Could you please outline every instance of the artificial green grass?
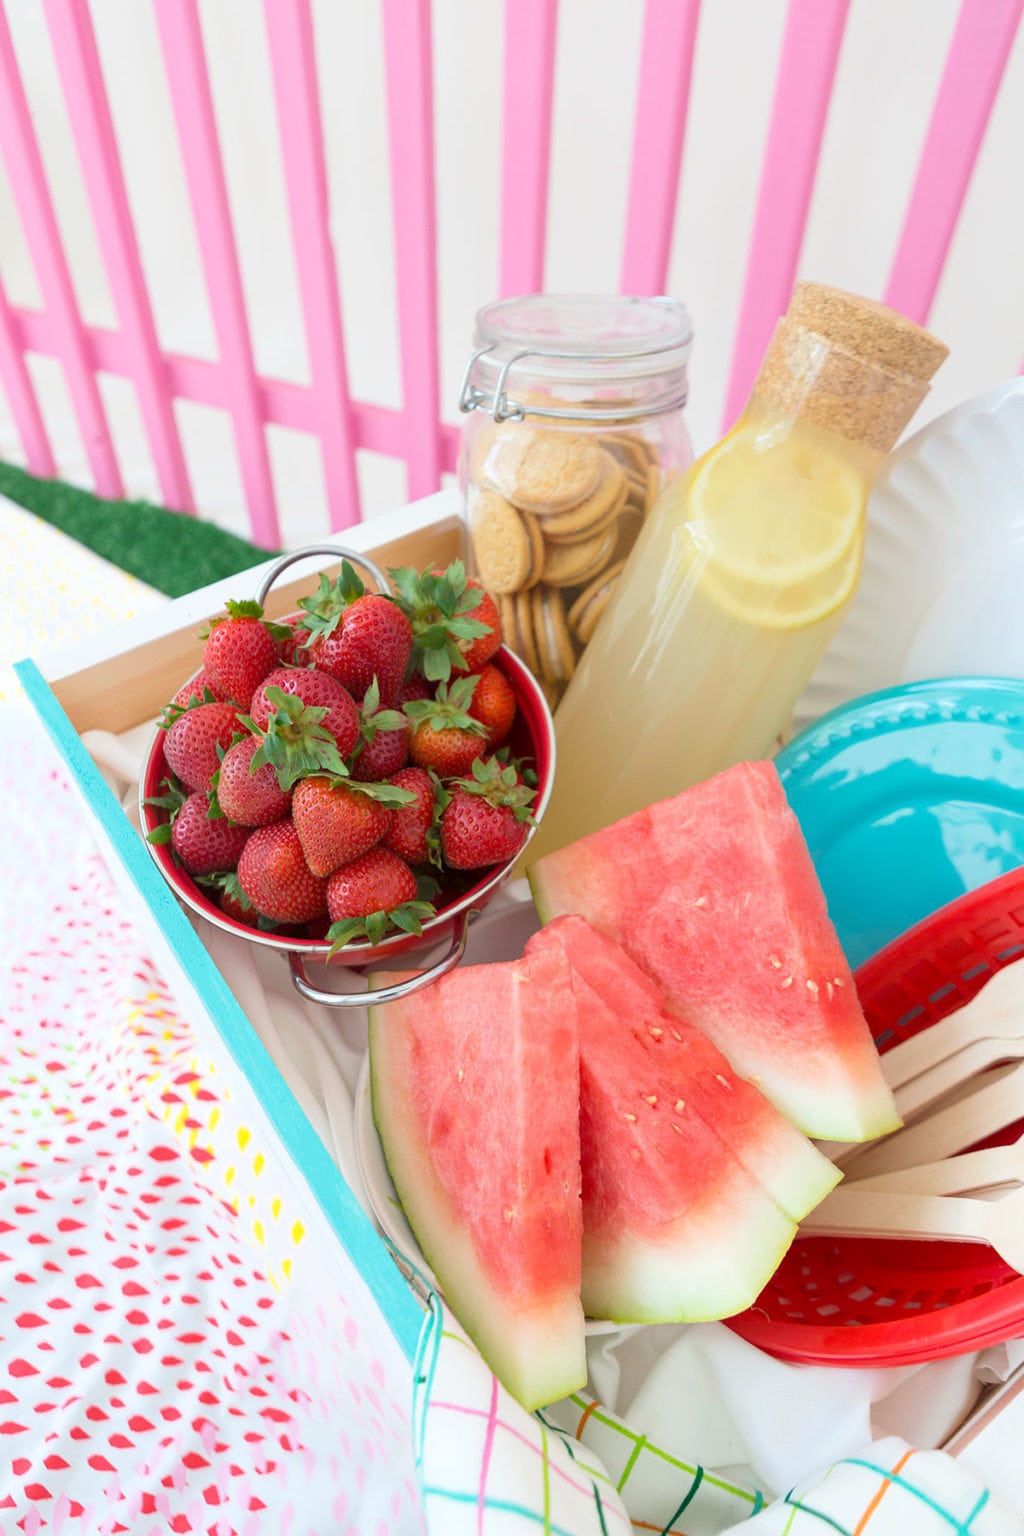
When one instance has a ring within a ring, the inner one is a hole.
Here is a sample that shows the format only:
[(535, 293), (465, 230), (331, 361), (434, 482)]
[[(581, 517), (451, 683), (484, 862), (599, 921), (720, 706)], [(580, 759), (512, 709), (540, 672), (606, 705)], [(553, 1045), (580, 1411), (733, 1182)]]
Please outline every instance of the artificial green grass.
[(140, 501), (107, 501), (57, 480), (41, 480), (14, 466), (0, 463), (0, 493), (124, 570), (173, 598), (262, 563), (277, 551), (267, 551), (209, 523)]

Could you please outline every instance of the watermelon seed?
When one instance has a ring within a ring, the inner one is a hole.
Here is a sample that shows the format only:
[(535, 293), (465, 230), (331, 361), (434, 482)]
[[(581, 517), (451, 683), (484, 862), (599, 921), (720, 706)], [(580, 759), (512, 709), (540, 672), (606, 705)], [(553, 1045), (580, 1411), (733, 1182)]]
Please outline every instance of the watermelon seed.
[(834, 985), (830, 982), (826, 982), (826, 989), (827, 997), (830, 1001), (834, 994)]
[(806, 982), (807, 989), (813, 994), (817, 994), (820, 991), (818, 983), (809, 978)]
[(682, 1113), (685, 1108), (685, 1101), (678, 1099), (675, 1104), (674, 1108), (676, 1113)]
[(662, 1028), (655, 1026), (651, 1026), (649, 1032), (653, 1039), (658, 1040), (662, 1037), (663, 1033)]
[(793, 976), (787, 976), (782, 980), (781, 984), (782, 988), (787, 988), (793, 984)]
[(629, 1122), (636, 1122), (636, 1115), (628, 1112), (625, 1112), (624, 1118)]
[(647, 1103), (653, 1107), (657, 1105), (657, 1095), (645, 1095), (644, 1098)]
[(681, 1126), (675, 1123), (672, 1124), (672, 1129), (678, 1133), (683, 1135), (683, 1131)]
[(721, 1074), (716, 1073), (715, 1075), (717, 1080), (723, 1087), (728, 1088), (731, 1086), (726, 1078)]
[(671, 1028), (671, 1033), (674, 1039), (678, 1042), (682, 1043), (682, 1036), (680, 1032), (674, 1028)]
[(838, 978), (834, 978), (834, 985), (838, 988), (843, 987), (844, 983), (841, 978), (836, 977)]
[(780, 969), (782, 965), (781, 961), (777, 956), (773, 955), (769, 957), (769, 962), (772, 967), (776, 969)]
[(702, 895), (694, 901), (693, 905), (696, 907), (703, 907), (707, 905), (707, 897)]
[(457, 1072), (457, 1079), (459, 1082), (463, 1081), (464, 1075), (464, 1070), (460, 1067)]

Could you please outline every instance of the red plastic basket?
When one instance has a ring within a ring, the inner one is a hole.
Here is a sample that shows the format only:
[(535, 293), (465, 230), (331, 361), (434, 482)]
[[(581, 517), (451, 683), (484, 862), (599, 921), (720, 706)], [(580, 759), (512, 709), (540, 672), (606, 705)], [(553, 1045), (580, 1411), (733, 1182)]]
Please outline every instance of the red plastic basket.
[[(911, 1364), (972, 1351), (1024, 1333), (1024, 1279), (986, 1245), (935, 1241), (799, 1236), (754, 1306), (728, 1322), (736, 1333), (774, 1356), (795, 1362), (857, 1367)], [(1024, 871), (1022, 867), (960, 898), (909, 930), (863, 965), (856, 974), (857, 990), (881, 1054), (963, 1006), (994, 972), (1024, 955)], [(1024, 1120), (979, 1144), (985, 1146), (1013, 1142), (1024, 1131)]]

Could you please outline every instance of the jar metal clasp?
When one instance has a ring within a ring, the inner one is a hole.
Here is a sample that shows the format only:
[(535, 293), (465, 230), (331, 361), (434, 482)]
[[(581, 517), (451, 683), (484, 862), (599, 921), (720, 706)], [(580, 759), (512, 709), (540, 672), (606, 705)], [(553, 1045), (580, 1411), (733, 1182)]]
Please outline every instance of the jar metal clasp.
[(477, 409), (488, 412), (496, 422), (524, 419), (525, 413), (522, 406), (508, 397), (506, 387), (509, 373), (512, 367), (523, 358), (532, 355), (527, 349), (512, 354), (503, 364), (492, 394), (480, 389), (473, 381), (473, 374), (478, 360), (493, 351), (494, 343), (472, 353), (464, 370), (459, 399), (459, 410), (465, 414)]

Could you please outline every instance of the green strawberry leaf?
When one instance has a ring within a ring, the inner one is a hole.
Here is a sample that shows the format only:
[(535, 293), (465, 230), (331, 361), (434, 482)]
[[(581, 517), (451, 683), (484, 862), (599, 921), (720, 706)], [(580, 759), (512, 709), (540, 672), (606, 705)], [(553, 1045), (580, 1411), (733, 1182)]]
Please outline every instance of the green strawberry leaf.
[(403, 707), (405, 714), (416, 727), (426, 722), (432, 730), (459, 729), (473, 735), (486, 736), (487, 730), (485, 725), (467, 713), (468, 708), (479, 680), (479, 675), (458, 678), (450, 684), (441, 683), (434, 699), (409, 700)]
[(397, 808), (414, 802), (416, 798), (415, 792), (384, 782), (358, 782), (346, 780), (346, 786), (352, 793), (363, 794), (390, 808)]
[(492, 806), (510, 808), (516, 822), (534, 824), (531, 807), (536, 797), (536, 790), (521, 781), (514, 766), (502, 763), (496, 755), (485, 760), (475, 759), (471, 767), (471, 777), (457, 778), (451, 782), (467, 793), (479, 796)]
[(173, 826), (171, 822), (165, 822), (155, 827), (146, 834), (146, 840), (153, 845), (162, 846), (171, 842), (173, 835)]
[(422, 923), (437, 914), (431, 902), (417, 900), (405, 903), (389, 911), (375, 911), (364, 916), (340, 920), (331, 925), (326, 937), (331, 941), (328, 959), (340, 949), (355, 941), (366, 939), (372, 947), (379, 944), (393, 928), (418, 936), (422, 933)]
[(252, 733), (263, 738), (250, 763), (250, 772), (254, 773), (266, 763), (274, 767), (279, 787), (284, 791), (290, 790), (300, 778), (323, 771), (347, 778), (348, 769), (338, 751), (335, 739), (321, 723), (328, 712), (327, 707), (306, 705), (298, 698), (273, 685), (267, 689), (267, 699), (275, 707), (264, 733), (249, 716), (242, 719)]

